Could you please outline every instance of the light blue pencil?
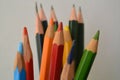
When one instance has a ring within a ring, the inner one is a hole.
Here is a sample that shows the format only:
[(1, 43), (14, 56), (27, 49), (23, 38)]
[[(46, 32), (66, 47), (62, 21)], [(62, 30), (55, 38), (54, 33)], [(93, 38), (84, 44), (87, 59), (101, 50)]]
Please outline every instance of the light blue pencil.
[(26, 80), (26, 76), (25, 65), (23, 55), (23, 45), (21, 41), (18, 46), (17, 54), (16, 57), (14, 67), (14, 80)]

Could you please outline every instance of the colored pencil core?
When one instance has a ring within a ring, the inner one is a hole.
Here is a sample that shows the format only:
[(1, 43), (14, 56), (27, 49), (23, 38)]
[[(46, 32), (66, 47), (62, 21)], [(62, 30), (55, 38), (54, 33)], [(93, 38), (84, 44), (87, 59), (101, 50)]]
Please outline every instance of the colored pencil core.
[(54, 25), (53, 18), (51, 18), (50, 21), (49, 25), (52, 26)]
[(37, 2), (35, 2), (36, 12), (38, 15), (38, 11)]
[(58, 28), (58, 31), (62, 31), (63, 29), (63, 23), (61, 21)]
[(27, 29), (28, 28), (24, 27), (24, 35), (28, 35)]
[(21, 41), (18, 45), (18, 51), (22, 56), (23, 52), (23, 45)]
[(99, 36), (100, 32), (99, 29), (94, 36), (93, 38), (96, 40), (99, 40)]

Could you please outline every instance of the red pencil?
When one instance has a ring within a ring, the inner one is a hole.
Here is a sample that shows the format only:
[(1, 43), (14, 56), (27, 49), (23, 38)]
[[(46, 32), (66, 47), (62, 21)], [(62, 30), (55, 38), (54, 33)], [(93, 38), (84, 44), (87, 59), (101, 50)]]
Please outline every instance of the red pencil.
[(49, 80), (60, 80), (60, 76), (62, 71), (62, 61), (63, 53), (64, 43), (63, 32), (63, 28), (62, 21), (59, 25), (59, 26), (55, 34), (55, 36), (53, 42), (51, 54), (51, 59), (50, 64), (51, 62), (50, 67)]
[(34, 80), (34, 76), (33, 65), (33, 58), (31, 49), (28, 35), (27, 29), (28, 28), (24, 27), (23, 32), (23, 40), (24, 54), (25, 65), (26, 71), (26, 80)]

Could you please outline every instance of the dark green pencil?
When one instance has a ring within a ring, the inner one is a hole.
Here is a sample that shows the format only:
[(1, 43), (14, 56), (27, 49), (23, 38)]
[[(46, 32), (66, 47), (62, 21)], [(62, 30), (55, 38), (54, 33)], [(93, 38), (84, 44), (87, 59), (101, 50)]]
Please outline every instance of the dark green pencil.
[(77, 28), (78, 24), (77, 19), (75, 7), (75, 5), (73, 5), (70, 17), (69, 23), (69, 27), (72, 39), (72, 40), (76, 40), (77, 36), (76, 34), (78, 33), (78, 29)]
[(75, 61), (77, 61), (76, 66), (77, 64), (76, 68), (77, 68), (82, 56), (84, 48), (84, 26), (82, 14), (80, 6), (79, 9), (77, 18), (78, 24), (78, 28), (77, 26), (78, 30), (77, 35), (78, 35), (77, 39), (78, 53), (77, 52), (78, 55), (76, 57), (77, 60)]
[(75, 65), (75, 73), (78, 66), (81, 56), (80, 49), (81, 51), (81, 48), (80, 43), (79, 43), (82, 38), (80, 38), (80, 33), (81, 35), (80, 28), (78, 25), (77, 17), (76, 14), (75, 5), (73, 5), (70, 18), (69, 23), (69, 27), (72, 39), (73, 40), (75, 40), (76, 41), (75, 46), (74, 53), (73, 57), (74, 55)]
[(87, 46), (83, 53), (83, 55), (80, 62), (76, 72), (74, 80), (87, 80), (87, 78), (93, 63), (97, 52), (98, 43), (99, 37), (99, 33), (100, 33), (98, 30), (97, 32)]

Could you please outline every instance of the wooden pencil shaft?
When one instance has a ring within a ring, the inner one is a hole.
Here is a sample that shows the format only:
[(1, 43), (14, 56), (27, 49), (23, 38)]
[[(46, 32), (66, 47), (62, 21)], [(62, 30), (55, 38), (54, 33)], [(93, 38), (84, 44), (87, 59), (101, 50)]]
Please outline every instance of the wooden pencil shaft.
[(51, 61), (50, 72), (49, 76), (50, 74), (50, 80), (60, 80), (60, 76), (62, 69), (62, 62), (63, 50), (64, 46), (63, 45), (59, 45), (59, 46), (56, 44), (54, 44), (52, 48)]
[(87, 46), (83, 53), (83, 55), (81, 59), (78, 67), (75, 75), (75, 80), (86, 80), (90, 71), (92, 65), (94, 61), (97, 51), (99, 37), (100, 31), (98, 30)]
[(76, 42), (76, 48), (77, 46), (76, 50), (77, 48), (77, 54), (75, 56), (76, 61), (75, 64), (76, 64), (75, 69), (77, 69), (77, 68), (82, 56), (84, 48), (84, 24), (82, 23), (78, 23), (78, 28), (77, 26), (78, 30)]
[(14, 72), (14, 80), (26, 80), (26, 72), (24, 68), (23, 67), (19, 73), (18, 67), (17, 66)]
[(26, 80), (34, 80), (34, 75), (33, 62), (32, 51), (30, 46), (28, 32), (27, 31), (27, 27), (24, 27), (23, 34), (23, 40), (24, 54), (25, 65), (26, 73)]
[(69, 27), (72, 39), (72, 40), (76, 40), (78, 35), (76, 35), (78, 31), (78, 28), (77, 30), (78, 25), (77, 21), (73, 20), (71, 21), (69, 21)]
[(51, 54), (51, 50), (52, 46), (51, 48), (53, 42), (54, 34), (54, 28), (53, 24), (53, 20), (51, 17), (49, 25), (47, 28), (44, 39), (43, 50), (41, 62), (41, 66), (40, 75), (40, 80), (48, 80), (49, 78), (48, 79), (49, 75), (50, 61)]
[(42, 55), (43, 43), (44, 35), (42, 34), (36, 34), (36, 40), (37, 50), (38, 60), (39, 68), (40, 70), (41, 60)]
[(75, 80), (86, 80), (88, 76), (89, 72), (94, 61), (94, 59), (96, 55), (96, 53), (91, 52), (93, 51), (84, 50), (84, 52), (79, 65), (75, 76)]
[(52, 80), (60, 80), (60, 77), (62, 69), (62, 60), (63, 54), (64, 44), (63, 29), (63, 25), (61, 21), (59, 25), (59, 26), (55, 34), (55, 36), (53, 42), (51, 53), (51, 59), (50, 62), (51, 60), (50, 64), (51, 62), (50, 67), (49, 79)]
[(43, 51), (41, 63), (40, 77), (40, 80), (48, 80), (49, 78), (48, 79), (49, 74), (50, 62), (51, 50), (52, 46), (51, 48), (53, 40), (51, 37), (50, 39), (47, 37), (45, 37), (44, 42), (45, 40)]
[(31, 58), (29, 62), (25, 62), (26, 70), (26, 80), (34, 80), (34, 76), (33, 65), (33, 59)]

